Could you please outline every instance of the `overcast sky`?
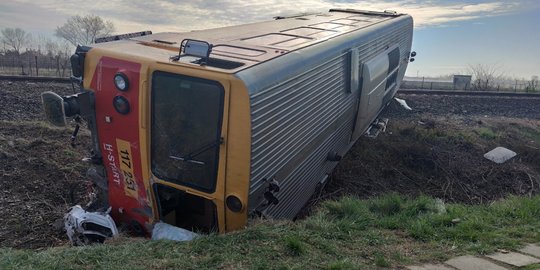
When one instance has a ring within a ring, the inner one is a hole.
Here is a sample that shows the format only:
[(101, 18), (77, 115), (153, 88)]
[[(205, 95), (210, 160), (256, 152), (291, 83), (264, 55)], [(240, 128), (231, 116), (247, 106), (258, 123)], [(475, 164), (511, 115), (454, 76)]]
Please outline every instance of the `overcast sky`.
[(331, 8), (350, 8), (374, 10), (391, 10), (411, 14), (415, 21), (415, 33), (413, 47), (418, 53), (416, 61), (409, 66), (407, 75), (434, 76), (463, 72), (468, 65), (483, 64), (494, 65), (507, 75), (529, 78), (533, 75), (540, 75), (540, 1), (534, 0), (509, 1), (473, 0), (454, 1), (376, 0), (361, 1), (351, 0), (296, 0), (292, 1), (280, 0), (260, 0), (253, 2), (238, 0), (195, 1), (151, 0), (140, 1), (120, 0), (94, 0), (90, 1), (68, 0), (0, 0), (0, 28), (11, 27), (19, 27), (36, 35), (52, 36), (56, 27), (63, 24), (69, 16), (91, 14), (98, 15), (114, 23), (118, 33), (152, 30), (153, 32), (174, 31), (187, 31), (232, 25), (267, 20), (279, 15), (289, 15), (304, 12), (325, 11)]

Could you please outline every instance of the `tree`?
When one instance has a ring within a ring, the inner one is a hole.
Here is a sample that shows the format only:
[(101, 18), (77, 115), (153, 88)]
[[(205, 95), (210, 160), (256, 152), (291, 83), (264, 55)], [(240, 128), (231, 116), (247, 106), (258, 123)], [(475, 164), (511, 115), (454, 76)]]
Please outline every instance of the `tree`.
[(527, 84), (526, 90), (529, 92), (534, 92), (538, 90), (539, 84), (539, 76), (532, 76), (530, 81), (528, 81), (528, 86)]
[(469, 65), (468, 69), (468, 73), (473, 76), (473, 81), (471, 85), (473, 89), (478, 90), (489, 90), (495, 88), (496, 83), (502, 78), (504, 74), (500, 71), (500, 67), (496, 65), (478, 64), (476, 65)]
[(19, 28), (6, 28), (1, 31), (2, 35), (2, 42), (6, 45), (10, 47), (18, 54), (20, 54), (22, 47), (24, 47), (28, 45), (28, 43), (31, 39), (31, 35), (25, 31)]
[(75, 46), (80, 45), (85, 45), (93, 43), (97, 37), (109, 35), (115, 31), (115, 27), (111, 21), (104, 21), (101, 17), (94, 15), (88, 15), (83, 17), (78, 15), (69, 18), (65, 24), (56, 28), (55, 35), (68, 41)]

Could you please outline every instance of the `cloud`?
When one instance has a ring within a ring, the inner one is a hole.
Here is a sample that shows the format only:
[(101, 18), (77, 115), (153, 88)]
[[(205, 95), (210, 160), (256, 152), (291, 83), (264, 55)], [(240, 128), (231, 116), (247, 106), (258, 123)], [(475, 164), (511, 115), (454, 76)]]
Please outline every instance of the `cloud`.
[(256, 2), (247, 2), (243, 0), (217, 0), (213, 1), (195, 0), (176, 1), (172, 0), (139, 1), (121, 0), (114, 1), (110, 0), (76, 1), (44, 0), (39, 1), (21, 0), (15, 0), (8, 3), (0, 3), (0, 10), (7, 10), (0, 15), (5, 15), (9, 9), (10, 17), (0, 16), (0, 25), (11, 27), (17, 22), (21, 28), (33, 28), (39, 31), (46, 27), (50, 27), (50, 33), (54, 32), (54, 28), (66, 20), (69, 16), (85, 13), (89, 13), (101, 16), (114, 22), (118, 32), (129, 32), (145, 30), (151, 30), (155, 32), (170, 31), (186, 31), (227, 26), (264, 20), (271, 20), (274, 16), (296, 14), (306, 12), (319, 12), (326, 11), (330, 8), (351, 8), (373, 10), (393, 10), (403, 13), (411, 14), (414, 18), (416, 27), (440, 26), (452, 22), (473, 20), (489, 16), (495, 16), (514, 11), (518, 8), (518, 4), (498, 1), (489, 1), (482, 3), (445, 4), (446, 1), (420, 1), (408, 0), (382, 1), (368, 0), (364, 1), (350, 0), (260, 0)]

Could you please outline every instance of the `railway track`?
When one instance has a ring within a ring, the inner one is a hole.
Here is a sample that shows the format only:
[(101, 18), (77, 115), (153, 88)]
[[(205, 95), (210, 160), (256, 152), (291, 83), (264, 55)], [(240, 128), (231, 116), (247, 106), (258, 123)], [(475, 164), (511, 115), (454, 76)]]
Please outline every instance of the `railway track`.
[[(540, 93), (508, 92), (482, 91), (472, 91), (450, 90), (437, 90), (415, 89), (400, 89), (397, 93), (406, 95), (411, 94), (434, 95), (451, 95), (474, 96), (488, 96), (511, 97), (540, 97)], [(22, 76), (4, 75), (0, 75), (0, 81), (20, 81), (43, 82), (50, 82), (69, 83), (71, 79), (63, 77), (44, 77)]]

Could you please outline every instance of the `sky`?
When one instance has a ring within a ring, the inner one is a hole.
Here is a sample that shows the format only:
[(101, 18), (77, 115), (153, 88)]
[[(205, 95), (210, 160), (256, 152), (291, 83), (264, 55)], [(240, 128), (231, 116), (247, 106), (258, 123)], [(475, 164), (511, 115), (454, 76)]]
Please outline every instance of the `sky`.
[(276, 16), (297, 14), (304, 12), (321, 12), (333, 8), (350, 8), (381, 11), (391, 10), (412, 15), (415, 21), (413, 48), (418, 54), (415, 62), (408, 65), (407, 76), (441, 76), (466, 72), (468, 67), (480, 64), (495, 67), (502, 75), (523, 78), (529, 78), (534, 75), (540, 76), (540, 0), (501, 1), (487, 0), (464, 0), (460, 1), (436, 0), (369, 0), (365, 1), (349, 0), (260, 0), (251, 2), (243, 0), (219, 0), (209, 1), (185, 0), (181, 1), (167, 0), (84, 0), (0, 0), (0, 29), (19, 27), (35, 35), (53, 36), (55, 28), (63, 24), (70, 16), (92, 14), (113, 22), (117, 33), (123, 33), (150, 30), (154, 32), (187, 31), (234, 25), (269, 20)]

